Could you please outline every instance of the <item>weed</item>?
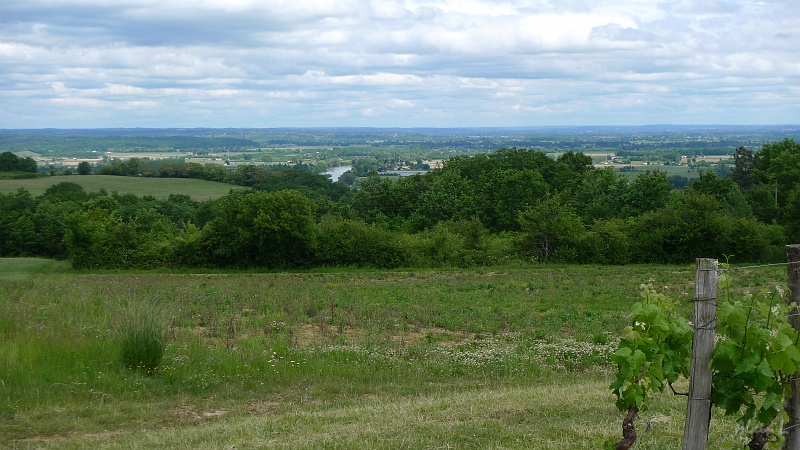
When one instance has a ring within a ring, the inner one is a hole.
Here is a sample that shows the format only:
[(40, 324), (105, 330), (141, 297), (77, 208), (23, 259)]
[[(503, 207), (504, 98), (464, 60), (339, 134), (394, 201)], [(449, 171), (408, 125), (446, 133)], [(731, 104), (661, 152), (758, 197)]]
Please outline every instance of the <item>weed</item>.
[(167, 336), (165, 323), (157, 312), (149, 309), (134, 309), (129, 312), (123, 323), (119, 333), (119, 358), (124, 367), (136, 372), (141, 372), (148, 375), (154, 374), (160, 365), (165, 352)]

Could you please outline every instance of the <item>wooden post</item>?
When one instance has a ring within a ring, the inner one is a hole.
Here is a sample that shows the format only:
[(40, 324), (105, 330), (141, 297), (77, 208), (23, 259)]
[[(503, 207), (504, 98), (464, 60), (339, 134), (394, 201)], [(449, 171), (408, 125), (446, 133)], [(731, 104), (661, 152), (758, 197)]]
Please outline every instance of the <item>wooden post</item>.
[(696, 277), (693, 321), (694, 331), (692, 343), (692, 353), (691, 370), (689, 382), (688, 405), (684, 429), (682, 450), (706, 450), (711, 413), (711, 403), (710, 399), (712, 382), (710, 364), (715, 338), (715, 328), (717, 301), (718, 260), (714, 259), (698, 258), (696, 262)]
[[(782, 448), (786, 450), (800, 450), (800, 373), (795, 373), (789, 377), (789, 381), (793, 395), (784, 399), (784, 408), (788, 415), (788, 420), (785, 424), (782, 431), (785, 439)], [(787, 300), (789, 304), (795, 303), (800, 304), (800, 245), (787, 245), (786, 248), (788, 268), (788, 283), (789, 293)], [(800, 323), (800, 319), (797, 308), (793, 308), (789, 310), (789, 323), (797, 330)]]

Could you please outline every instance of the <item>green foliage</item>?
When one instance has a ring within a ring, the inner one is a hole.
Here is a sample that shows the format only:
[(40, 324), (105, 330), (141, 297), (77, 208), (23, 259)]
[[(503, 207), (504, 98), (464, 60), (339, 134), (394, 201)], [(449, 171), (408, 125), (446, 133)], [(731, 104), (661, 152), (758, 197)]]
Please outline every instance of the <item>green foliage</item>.
[(353, 266), (360, 267), (393, 268), (403, 265), (408, 259), (408, 255), (404, 252), (399, 237), (399, 233), (387, 230), (377, 225), (368, 224), (361, 220), (340, 219), (328, 216), (323, 219), (319, 225), (319, 229), (317, 245), (315, 250), (317, 263), (326, 266)]
[(622, 411), (627, 411), (632, 408), (644, 409), (649, 408), (654, 394), (662, 391), (666, 385), (675, 382), (680, 377), (688, 377), (691, 360), (692, 327), (686, 319), (678, 314), (676, 301), (655, 290), (652, 285), (640, 285), (641, 301), (633, 304), (629, 318), (630, 324), (623, 329), (618, 349), (612, 358), (617, 367), (616, 377), (611, 386), (612, 391), (616, 397), (616, 406)]
[(763, 261), (780, 252), (785, 242), (780, 241), (781, 229), (759, 223), (752, 217), (743, 217), (737, 218), (725, 212), (725, 206), (714, 196), (690, 189), (686, 191), (674, 194), (670, 202), (662, 208), (630, 219), (627, 233), (631, 238), (631, 259), (635, 262), (677, 263), (689, 261), (701, 255), (708, 257), (723, 258), (725, 254), (735, 254), (743, 260), (752, 261)]
[[(728, 415), (737, 415), (739, 424), (750, 430), (769, 426), (783, 411), (783, 398), (791, 393), (788, 377), (794, 374), (800, 366), (800, 351), (798, 347), (798, 332), (788, 323), (788, 310), (797, 305), (787, 305), (783, 298), (783, 290), (778, 287), (772, 290), (764, 289), (754, 295), (746, 294), (742, 300), (729, 298), (719, 304), (717, 316), (717, 329), (720, 339), (715, 347), (711, 364), (713, 380), (712, 401)], [(723, 274), (720, 280), (721, 287), (729, 286), (730, 280)]]
[(77, 171), (78, 175), (90, 175), (92, 172), (92, 168), (90, 164), (86, 161), (82, 161), (78, 164)]
[[(796, 304), (787, 305), (783, 298), (784, 291), (780, 287), (764, 289), (753, 295), (746, 293), (741, 299), (731, 293), (732, 279), (726, 272), (719, 275), (719, 286), (726, 296), (719, 304), (715, 323), (719, 339), (714, 348), (710, 366), (712, 373), (712, 404), (724, 410), (726, 415), (735, 416), (738, 423), (749, 432), (768, 430), (775, 420), (782, 415), (784, 398), (792, 394), (789, 379), (800, 367), (800, 349), (798, 345), (798, 333), (788, 321), (788, 312), (795, 308)], [(650, 408), (653, 395), (681, 377), (689, 378), (693, 328), (686, 319), (677, 314), (676, 303), (663, 294), (657, 293), (651, 285), (641, 285), (640, 290), (644, 300), (631, 306), (630, 324), (623, 331), (619, 346), (613, 358), (618, 370), (610, 387), (616, 398), (616, 406), (623, 411), (637, 411)], [(780, 440), (780, 431), (770, 431), (773, 437)]]
[(311, 260), (316, 242), (315, 212), (316, 206), (310, 199), (296, 191), (287, 190), (275, 192), (232, 193), (217, 202), (218, 208), (214, 219), (203, 230), (204, 245), (209, 249), (211, 263), (226, 266), (298, 267), (308, 264)]
[(14, 172), (37, 173), (37, 163), (30, 157), (21, 158), (10, 152), (2, 152), (0, 155), (0, 172)]
[(124, 367), (131, 370), (149, 375), (155, 374), (162, 362), (167, 344), (166, 324), (158, 312), (150, 309), (136, 309), (128, 312), (118, 332), (119, 360)]
[(661, 172), (648, 172), (637, 176), (626, 192), (624, 199), (623, 217), (637, 216), (649, 212), (658, 210), (666, 205), (669, 198), (671, 187), (665, 173)]
[(630, 262), (631, 252), (631, 243), (626, 233), (627, 227), (626, 222), (620, 219), (611, 219), (607, 220), (596, 220), (589, 226), (578, 246), (580, 262), (591, 263), (621, 265)]
[(564, 204), (560, 196), (552, 196), (538, 204), (528, 208), (520, 213), (518, 218), (523, 236), (522, 250), (529, 252), (535, 259), (546, 262), (550, 261), (571, 262), (577, 259), (577, 248), (584, 236), (584, 227), (582, 222), (569, 206)]
[(743, 192), (732, 178), (720, 178), (713, 172), (708, 171), (706, 172), (701, 172), (698, 178), (693, 181), (690, 186), (690, 190), (704, 194), (713, 196), (722, 206), (722, 210), (729, 216), (736, 218), (746, 218), (753, 217), (752, 210)]
[[(215, 179), (254, 187), (258, 193), (200, 194), (210, 183), (193, 180), (108, 176), (74, 177), (67, 184), (53, 177), (17, 182), (37, 188), (38, 197), (13, 192), (0, 198), (0, 256), (43, 256), (73, 259), (77, 268), (236, 267), (298, 268), (316, 265), (374, 267), (468, 267), (518, 261), (606, 263), (685, 263), (699, 256), (720, 258), (725, 254), (735, 254), (744, 261), (771, 262), (781, 259), (786, 238), (800, 231), (800, 190), (786, 193), (785, 205), (778, 209), (766, 184), (757, 184), (744, 195), (734, 181), (703, 172), (691, 187), (673, 193), (663, 172), (647, 172), (631, 182), (609, 170), (593, 169), (586, 154), (567, 152), (555, 159), (543, 152), (512, 148), (472, 157), (455, 156), (424, 175), (398, 178), (371, 175), (354, 191), (312, 172), (303, 164), (274, 170), (242, 165), (231, 171), (218, 165), (135, 159), (111, 162), (105, 170), (128, 174)], [(193, 193), (183, 195), (181, 185)]]

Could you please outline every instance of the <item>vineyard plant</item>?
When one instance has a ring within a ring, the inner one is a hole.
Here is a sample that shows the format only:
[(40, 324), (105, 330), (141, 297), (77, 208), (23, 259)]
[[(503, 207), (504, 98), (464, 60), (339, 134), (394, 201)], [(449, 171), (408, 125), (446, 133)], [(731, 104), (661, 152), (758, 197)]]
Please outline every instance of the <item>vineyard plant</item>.
[[(782, 442), (781, 424), (785, 421), (784, 399), (792, 394), (790, 380), (800, 366), (799, 334), (788, 321), (789, 312), (798, 305), (786, 302), (784, 289), (779, 285), (762, 288), (755, 292), (734, 290), (734, 273), (723, 264), (718, 278), (720, 291), (716, 323), (717, 340), (711, 361), (712, 385), (711, 403), (723, 413), (734, 418), (749, 450), (762, 449), (770, 442)], [(626, 413), (623, 423), (623, 439), (617, 442), (608, 441), (605, 447), (620, 450), (631, 449), (638, 439), (634, 420), (641, 411), (653, 409), (667, 388), (675, 395), (689, 395), (675, 390), (673, 383), (689, 376), (691, 358), (693, 329), (704, 325), (691, 323), (680, 311), (679, 303), (649, 285), (641, 285), (640, 290), (642, 299), (632, 305), (628, 325), (623, 329), (619, 347), (612, 358), (618, 370), (611, 388), (615, 395), (617, 408)]]

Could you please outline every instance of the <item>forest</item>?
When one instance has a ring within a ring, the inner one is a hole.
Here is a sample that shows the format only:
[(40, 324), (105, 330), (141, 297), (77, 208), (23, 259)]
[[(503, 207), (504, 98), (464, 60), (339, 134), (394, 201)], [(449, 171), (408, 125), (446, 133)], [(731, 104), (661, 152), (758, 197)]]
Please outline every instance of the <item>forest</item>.
[[(784, 245), (800, 232), (800, 144), (791, 139), (766, 143), (759, 149), (736, 148), (734, 172), (724, 177), (708, 170), (682, 189), (674, 189), (664, 172), (649, 171), (632, 180), (607, 168), (595, 168), (585, 153), (569, 151), (554, 157), (537, 150), (512, 147), (470, 156), (456, 156), (424, 174), (392, 179), (371, 172), (356, 189), (299, 166), (239, 166), (231, 172), (219, 166), (172, 161), (159, 163), (163, 171), (150, 176), (196, 177), (248, 187), (211, 201), (199, 202), (185, 195), (172, 195), (164, 199), (111, 192), (87, 192), (67, 177), (36, 198), (24, 190), (0, 195), (0, 257), (35, 256), (70, 260), (76, 269), (232, 268), (296, 269), (331, 266), (386, 268), (409, 267), (469, 267), (533, 262), (593, 264), (684, 263), (703, 257), (770, 263), (784, 259)], [(116, 175), (137, 175), (138, 167), (125, 172), (125, 164), (141, 164), (135, 159), (103, 170)]]

